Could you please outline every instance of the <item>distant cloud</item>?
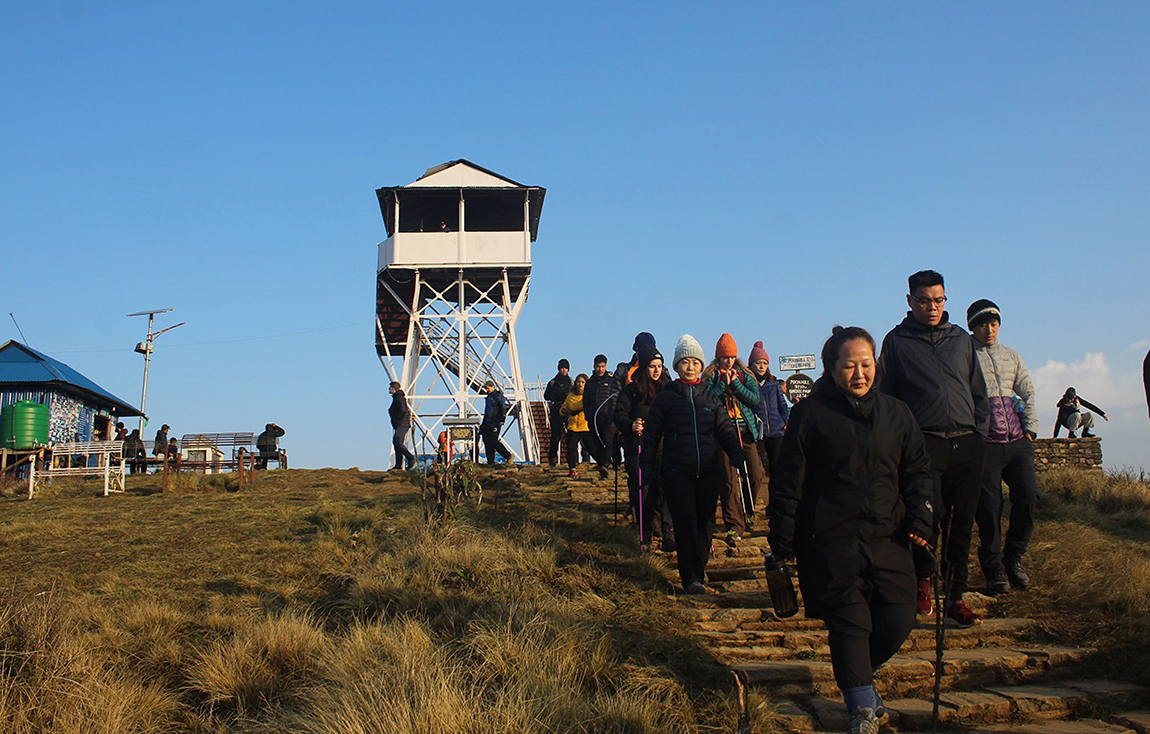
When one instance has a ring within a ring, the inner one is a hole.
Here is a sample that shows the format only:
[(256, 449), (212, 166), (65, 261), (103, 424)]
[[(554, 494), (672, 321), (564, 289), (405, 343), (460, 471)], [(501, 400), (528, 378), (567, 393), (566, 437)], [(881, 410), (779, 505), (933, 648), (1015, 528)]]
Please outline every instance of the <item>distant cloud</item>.
[(1150, 338), (1146, 338), (1136, 342), (1130, 345), (1129, 349), (1133, 351), (1140, 351), (1144, 349), (1150, 348)]
[[(1141, 376), (1137, 371), (1117, 375), (1113, 374), (1104, 352), (1086, 353), (1082, 360), (1069, 363), (1051, 360), (1031, 374), (1042, 410), (1044, 402), (1055, 403), (1067, 387), (1073, 386), (1080, 395), (1108, 411), (1143, 403)], [(1046, 412), (1057, 412), (1050, 408)]]

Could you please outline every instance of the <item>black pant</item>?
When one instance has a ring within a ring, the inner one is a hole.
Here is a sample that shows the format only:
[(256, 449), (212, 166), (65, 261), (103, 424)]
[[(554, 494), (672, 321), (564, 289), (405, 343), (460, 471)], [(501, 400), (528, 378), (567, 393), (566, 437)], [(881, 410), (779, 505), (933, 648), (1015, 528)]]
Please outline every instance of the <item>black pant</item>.
[(758, 443), (760, 458), (768, 478), (773, 474), (773, 470), (777, 467), (779, 459), (779, 453), (782, 441), (782, 437), (763, 437)]
[[(975, 514), (978, 503), (986, 445), (981, 436), (973, 433), (950, 438), (925, 435), (926, 448), (931, 459), (931, 472), (934, 483), (934, 521), (930, 544), (941, 550), (942, 562), (941, 570), (944, 581), (949, 577), (951, 584), (948, 601), (959, 599), (967, 587), (969, 554)], [(914, 545), (913, 552), (916, 575), (920, 578), (929, 578), (934, 568), (934, 558), (930, 551)]]
[(589, 433), (591, 454), (594, 461), (597, 465), (600, 473), (605, 477), (612, 463), (613, 435), (609, 426), (600, 426), (597, 431), (595, 426), (591, 424)]
[(695, 582), (702, 582), (711, 551), (713, 524), (720, 492), (725, 486), (722, 467), (717, 463), (696, 476), (692, 474), (673, 471), (663, 471), (660, 477), (665, 499), (672, 515), (677, 545), (677, 564), (683, 588)]
[[(1036, 508), (1039, 497), (1039, 489), (1035, 472), (1033, 443), (1025, 437), (1020, 440), (1004, 444), (988, 444), (976, 517), (980, 536), (979, 560), (988, 581), (1004, 570), (1004, 564), (1018, 563), (1025, 553), (1034, 529)], [(1008, 485), (1011, 505), (1009, 524), (1004, 543), (1001, 528), (1003, 505), (1002, 482)]]
[[(405, 443), (407, 434), (410, 429), (410, 425), (402, 425), (393, 428), (393, 447), (396, 459), (396, 464), (395, 468), (411, 468), (416, 464), (415, 457), (411, 451), (406, 448)], [(266, 460), (263, 467), (266, 468)]]
[(872, 685), (874, 672), (897, 652), (912, 631), (916, 618), (916, 606), (912, 604), (890, 604), (872, 600), (869, 604), (859, 603), (834, 608), (822, 615), (827, 627), (833, 671), (840, 690)]
[(501, 426), (484, 424), (480, 426), (480, 432), (485, 446), (488, 464), (492, 465), (496, 464), (496, 454), (501, 455), (509, 464), (511, 461), (511, 454), (509, 450), (503, 443), (500, 437)]
[(640, 485), (638, 453), (625, 454), (625, 466), (631, 511), (634, 517), (641, 517), (642, 543), (649, 545), (653, 536), (654, 522), (657, 515), (660, 519), (664, 541), (674, 538), (673, 520), (664, 498), (661, 483), (657, 474), (642, 476), (642, 485)]
[(579, 462), (579, 447), (582, 446), (585, 454), (593, 454), (592, 440), (588, 431), (578, 431), (568, 430), (566, 434), (567, 446), (566, 450), (567, 464), (570, 469), (575, 469)]
[(549, 418), (550, 436), (550, 443), (548, 453), (548, 457), (549, 465), (553, 467), (558, 465), (560, 451), (560, 447), (565, 437), (566, 429), (566, 418), (559, 414), (558, 408), (553, 408), (550, 412)]

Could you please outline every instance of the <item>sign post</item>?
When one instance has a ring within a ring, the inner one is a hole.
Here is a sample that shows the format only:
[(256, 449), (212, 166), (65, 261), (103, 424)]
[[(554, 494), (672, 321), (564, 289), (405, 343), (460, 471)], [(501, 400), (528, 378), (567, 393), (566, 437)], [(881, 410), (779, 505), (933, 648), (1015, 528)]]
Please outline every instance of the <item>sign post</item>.
[(816, 366), (816, 355), (812, 354), (784, 356), (779, 358), (779, 371), (792, 371), (796, 373), (785, 379), (786, 396), (793, 405), (810, 395), (814, 385), (814, 381), (810, 376), (803, 374), (802, 370), (814, 370)]

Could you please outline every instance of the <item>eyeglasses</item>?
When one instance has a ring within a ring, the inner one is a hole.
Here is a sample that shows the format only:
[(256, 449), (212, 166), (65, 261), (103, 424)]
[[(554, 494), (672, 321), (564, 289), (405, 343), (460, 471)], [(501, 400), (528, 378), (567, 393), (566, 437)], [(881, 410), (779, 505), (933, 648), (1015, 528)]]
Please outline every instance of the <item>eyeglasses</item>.
[(946, 295), (934, 298), (916, 296), (912, 294), (910, 297), (915, 301), (922, 306), (926, 306), (932, 303), (937, 306), (943, 306), (947, 299)]

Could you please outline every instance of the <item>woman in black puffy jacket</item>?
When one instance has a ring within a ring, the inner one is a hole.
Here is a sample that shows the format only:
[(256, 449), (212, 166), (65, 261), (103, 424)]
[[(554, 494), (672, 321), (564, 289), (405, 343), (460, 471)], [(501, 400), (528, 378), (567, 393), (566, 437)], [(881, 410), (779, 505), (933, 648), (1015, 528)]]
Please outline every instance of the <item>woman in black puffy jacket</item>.
[(641, 530), (640, 545), (644, 550), (652, 545), (653, 523), (657, 510), (661, 519), (662, 549), (667, 552), (675, 549), (671, 518), (663, 501), (656, 470), (643, 474), (639, 468), (639, 457), (643, 431), (652, 404), (660, 390), (672, 381), (665, 371), (663, 356), (654, 347), (645, 347), (639, 352), (637, 367), (630, 382), (620, 392), (615, 404), (614, 423), (622, 437), (630, 505), (633, 517), (638, 518)]
[(922, 435), (909, 409), (900, 401), (873, 389), (876, 366), (874, 340), (864, 329), (836, 327), (821, 351), (824, 370), (810, 397), (794, 407), (785, 433), (778, 469), (770, 484), (770, 546), (778, 558), (795, 557), (807, 616), (822, 618), (828, 629), (833, 669), (851, 718), (851, 731), (877, 732), (882, 708), (873, 685), (873, 672), (897, 652), (916, 623), (916, 580), (910, 545), (925, 546), (932, 524), (930, 461)]

